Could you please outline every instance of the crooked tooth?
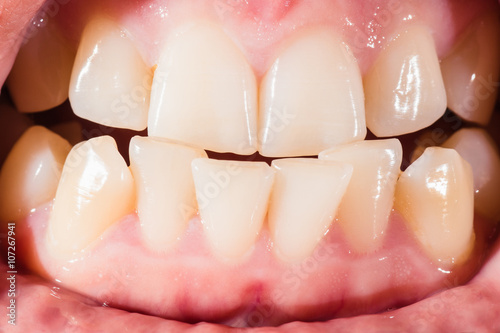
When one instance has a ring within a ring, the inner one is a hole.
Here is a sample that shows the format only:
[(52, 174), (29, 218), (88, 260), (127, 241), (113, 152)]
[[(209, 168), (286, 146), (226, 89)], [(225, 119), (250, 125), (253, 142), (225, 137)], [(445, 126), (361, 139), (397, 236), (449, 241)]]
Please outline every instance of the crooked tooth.
[(191, 169), (191, 163), (193, 159), (207, 156), (204, 150), (180, 145), (165, 140), (136, 136), (130, 140), (130, 157), (131, 169), (135, 180), (137, 195), (137, 210), (141, 222), (142, 232), (147, 245), (152, 249), (159, 252), (164, 252), (170, 249), (177, 241), (187, 227), (189, 219), (196, 214), (197, 210), (195, 191)]
[(371, 252), (381, 245), (393, 205), (395, 188), (402, 160), (402, 146), (398, 139), (364, 141), (333, 148), (319, 153), (319, 159), (343, 162), (353, 165), (353, 173), (337, 215), (340, 224), (352, 246), (358, 252)]
[(256, 240), (262, 227), (274, 178), (274, 171), (265, 162), (249, 162), (223, 161), (208, 159), (195, 159), (192, 163), (192, 169), (201, 219), (208, 239), (216, 255), (227, 260), (237, 260), (247, 254)]
[(0, 221), (17, 221), (28, 215), (31, 211), (39, 206), (48, 202), (54, 198), (65, 159), (71, 148), (68, 142), (56, 134), (40, 126), (33, 126), (24, 132), (12, 149), (5, 162), (0, 173)]
[(48, 240), (49, 246), (57, 256), (66, 256), (83, 249), (96, 239), (110, 226), (116, 221), (127, 214), (132, 212), (134, 208), (134, 181), (129, 169), (117, 149), (114, 139), (108, 136), (103, 136), (89, 140), (75, 146), (70, 152), (64, 165), (48, 225)]
[(153, 87), (151, 95), (151, 106), (148, 124), (149, 135), (173, 139), (220, 152), (230, 152), (246, 155), (256, 152), (257, 93), (256, 80), (253, 72), (242, 53), (222, 30), (214, 25), (200, 23), (190, 25), (166, 42), (166, 47), (160, 57), (153, 81)]
[(500, 72), (500, 25), (497, 11), (487, 15), (472, 25), (446, 58), (441, 61), (441, 68), (448, 98), (448, 107), (465, 120), (485, 125), (489, 122), (495, 103), (498, 90), (498, 84)]
[(473, 228), (473, 207), (474, 203), (473, 190), (473, 177), (471, 167), (455, 150), (436, 147), (431, 147), (426, 149), (422, 156), (407, 168), (399, 178), (396, 189), (395, 202), (395, 209), (401, 213), (420, 242), (424, 251), (432, 258), (447, 264), (464, 262), (470, 252), (475, 238)]
[(382, 51), (372, 67), (364, 78), (364, 85), (366, 101), (366, 118), (367, 126), (377, 137), (394, 136), (414, 132), (429, 126), (442, 116), (446, 109), (446, 95), (433, 38), (425, 28), (418, 26), (414, 26), (403, 32), (390, 42), (386, 49)]
[(36, 112), (50, 109), (63, 103), (68, 97), (68, 87), (75, 54), (59, 31), (59, 28), (49, 20), (45, 27), (37, 29), (37, 33), (28, 40), (26, 44), (21, 47), (7, 81), (10, 95), (17, 109), (22, 112)]
[(344, 163), (311, 159), (300, 158), (273, 160), (272, 165), (276, 172), (276, 178), (271, 197), (268, 215), (269, 226), (272, 238), (274, 242), (276, 254), (286, 261), (299, 261), (311, 255), (317, 245), (326, 234), (336, 214), (337, 208), (347, 187), (352, 174), (352, 166)]
[(316, 155), (322, 150), (338, 144), (361, 140), (366, 136), (363, 87), (360, 71), (355, 59), (347, 47), (339, 38), (328, 31), (318, 29), (301, 34), (281, 53), (263, 79), (260, 89), (259, 151), (262, 155), (275, 157)]
[(500, 221), (500, 157), (494, 142), (485, 130), (477, 128), (460, 129), (441, 145), (445, 148), (453, 148), (471, 165), (474, 179), (474, 204), (476, 211), (489, 218), (495, 221)]
[(147, 121), (152, 74), (150, 69), (144, 62), (141, 56), (125, 31), (107, 19), (99, 18), (89, 22), (82, 35), (71, 78), (69, 97), (73, 110), (79, 117), (109, 126), (137, 130), (144, 130), (147, 125)]

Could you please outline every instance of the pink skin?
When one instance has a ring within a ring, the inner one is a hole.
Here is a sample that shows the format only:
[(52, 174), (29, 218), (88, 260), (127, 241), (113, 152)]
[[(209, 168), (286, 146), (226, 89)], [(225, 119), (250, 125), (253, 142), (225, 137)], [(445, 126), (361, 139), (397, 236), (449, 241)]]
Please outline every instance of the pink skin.
[[(308, 276), (292, 270), (301, 281), (288, 302), (276, 309), (276, 314), (266, 317), (265, 299), (273, 297), (271, 291), (283, 286), (281, 278), (290, 272), (291, 266), (280, 263), (266, 250), (267, 238), (265, 231), (249, 260), (241, 267), (234, 268), (211, 257), (199, 234), (199, 221), (193, 220), (189, 236), (176, 250), (176, 255), (157, 256), (147, 251), (136, 236), (137, 218), (132, 215), (117, 224), (89, 251), (86, 259), (73, 265), (67, 274), (62, 269), (63, 263), (47, 255), (45, 251), (43, 232), (46, 220), (42, 209), (24, 224), (18, 223), (18, 259), (51, 280), (58, 279), (67, 287), (98, 300), (93, 300), (62, 289), (35, 277), (16, 275), (18, 331), (43, 330), (60, 331), (72, 328), (76, 331), (122, 331), (124, 327), (149, 331), (171, 329), (225, 329), (219, 325), (203, 324), (194, 326), (102, 306), (111, 297), (109, 305), (180, 320), (206, 320), (239, 324), (256, 310), (265, 320), (260, 324), (278, 324), (290, 320), (322, 320), (326, 318), (376, 312), (414, 302), (447, 286), (466, 282), (484, 254), (481, 220), (476, 218), (476, 228), (479, 245), (470, 263), (448, 276), (440, 273), (419, 250), (402, 226), (400, 219), (394, 213), (383, 249), (372, 255), (358, 257), (354, 263), (340, 232), (334, 228), (322, 245), (334, 245), (336, 253), (323, 262), (321, 253), (317, 255), (318, 269)], [(336, 11), (316, 7), (320, 2), (297, 1), (288, 6), (286, 1), (219, 1), (216, 8), (211, 1), (194, 1), (189, 11), (180, 11), (180, 7), (170, 3), (166, 6), (170, 20), (160, 20), (160, 7), (156, 1), (149, 1), (150, 6), (136, 7), (136, 2), (110, 1), (100, 1), (99, 10), (116, 17), (138, 40), (145, 58), (153, 65), (161, 47), (152, 43), (173, 26), (196, 17), (216, 19), (241, 48), (259, 76), (265, 72), (294, 30), (313, 25), (327, 26), (340, 33), (351, 47), (363, 72), (367, 70), (380, 49), (404, 23), (401, 18), (413, 15), (412, 21), (427, 25), (434, 33), (438, 53), (441, 57), (446, 54), (459, 34), (477, 16), (496, 3), (481, 1), (451, 5), (446, 1), (429, 1), (407, 2), (389, 13), (390, 20), (376, 20), (388, 11), (385, 1), (375, 1), (361, 10), (361, 1), (344, 6), (345, 1), (328, 2)], [(284, 325), (280, 329), (353, 331), (384, 330), (462, 331), (498, 328), (500, 286), (495, 280), (500, 272), (500, 244), (496, 244), (489, 260), (476, 277), (464, 286), (441, 292), (424, 300), (394, 311), (312, 324), (296, 322)], [(69, 38), (76, 42), (84, 22), (97, 5), (87, 0), (84, 12), (82, 3), (74, 0), (58, 9), (60, 23)], [(188, 277), (176, 288), (161, 288), (163, 282), (172, 280), (176, 269)], [(21, 15), (11, 22), (18, 33), (34, 11), (31, 4), (26, 7), (26, 17)], [(2, 52), (1, 80), (6, 76), (15, 54)], [(115, 273), (124, 271), (131, 274), (126, 282), (104, 286)], [(359, 309), (355, 286), (368, 284), (367, 295), (362, 300), (363, 308)], [(397, 258), (404, 258), (404, 268), (413, 270), (413, 274), (398, 276)], [(0, 304), (8, 304), (8, 285), (0, 287)], [(19, 39), (6, 37), (3, 42), (13, 51), (19, 46)], [(197, 293), (187, 284), (195, 278), (205, 279)], [(339, 281), (330, 275), (331, 271), (347, 273), (349, 277)], [(329, 291), (324, 299), (331, 304), (320, 306), (318, 298), (325, 290)], [(381, 268), (388, 270), (394, 278), (385, 281)], [(8, 277), (7, 267), (1, 266), (2, 282)], [(9, 36), (8, 27), (0, 25), (1, 36)], [(193, 300), (201, 295), (208, 301), (203, 304)], [(91, 279), (99, 272), (104, 276), (100, 281)], [(307, 304), (314, 305), (309, 311), (299, 305)], [(25, 241), (32, 238), (34, 245), (30, 248)], [(275, 297), (270, 304), (281, 304)], [(245, 303), (256, 308), (241, 308)], [(0, 328), (6, 327), (5, 320), (0, 322)], [(391, 258), (381, 264), (379, 258)], [(354, 25), (346, 25), (345, 17)], [(138, 24), (145, 21), (149, 23), (143, 27)], [(232, 315), (235, 322), (227, 320)]]

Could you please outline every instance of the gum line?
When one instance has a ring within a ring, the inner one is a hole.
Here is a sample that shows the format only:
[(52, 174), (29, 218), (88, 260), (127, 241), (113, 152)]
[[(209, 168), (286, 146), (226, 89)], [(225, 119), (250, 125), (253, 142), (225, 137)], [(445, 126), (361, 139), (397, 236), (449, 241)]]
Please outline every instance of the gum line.
[[(39, 209), (25, 221), (19, 221), (17, 229), (19, 244), (23, 244), (18, 255), (30, 269), (60, 286), (87, 296), (106, 306), (187, 322), (209, 321), (223, 323), (233, 326), (247, 326), (276, 325), (295, 320), (320, 320), (378, 312), (418, 301), (439, 290), (461, 285), (471, 278), (484, 260), (486, 245), (486, 231), (476, 227), (477, 238), (476, 249), (468, 263), (450, 271), (438, 267), (422, 254), (396, 212), (392, 214), (384, 245), (379, 251), (366, 255), (352, 254), (339, 228), (335, 225), (312, 256), (300, 263), (290, 265), (279, 261), (270, 254), (270, 243), (266, 229), (262, 232), (250, 257), (238, 264), (227, 264), (213, 258), (203, 236), (201, 224), (197, 218), (193, 219), (180, 245), (167, 255), (153, 254), (139, 239), (138, 220), (135, 213), (126, 217), (111, 228), (79, 258), (65, 262), (57, 262), (46, 253), (44, 238), (49, 205)], [(476, 226), (488, 225), (476, 216)]]

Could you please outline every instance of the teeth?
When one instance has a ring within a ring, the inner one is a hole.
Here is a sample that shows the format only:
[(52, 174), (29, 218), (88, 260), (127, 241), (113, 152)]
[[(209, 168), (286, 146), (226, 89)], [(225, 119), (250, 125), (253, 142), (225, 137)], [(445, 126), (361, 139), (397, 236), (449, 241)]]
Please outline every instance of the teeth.
[(261, 229), (267, 209), (270, 193), (274, 178), (274, 171), (265, 162), (247, 162), (225, 161), (206, 159), (195, 159), (192, 164), (192, 169), (201, 219), (209, 241), (216, 255), (227, 260), (236, 260), (248, 253), (255, 241)]
[(26, 131), (15, 144), (3, 166), (0, 175), (0, 221), (17, 221), (28, 215), (34, 209), (54, 198), (62, 169), (65, 159), (71, 148), (67, 141), (43, 127), (39, 126), (33, 126)]
[(473, 190), (473, 175), (469, 165), (455, 150), (436, 147), (426, 148), (423, 155), (407, 168), (402, 174), (397, 184), (395, 200), (395, 209), (401, 213), (430, 257), (434, 259), (448, 264), (464, 262), (470, 252), (474, 241), (473, 224), (473, 207), (474, 203)]
[(422, 27), (411, 27), (396, 38), (383, 50), (365, 78), (364, 84), (366, 100), (366, 120), (368, 128), (379, 137), (400, 135), (417, 131), (430, 125), (443, 115), (446, 109), (446, 96), (437, 56), (433, 40), (428, 31)]
[(146, 243), (152, 249), (159, 252), (164, 252), (171, 248), (183, 233), (188, 224), (189, 219), (196, 214), (197, 208), (195, 192), (191, 169), (191, 163), (193, 159), (207, 156), (204, 150), (183, 146), (163, 140), (136, 136), (131, 139), (130, 146), (130, 156), (131, 168), (135, 181), (137, 193), (137, 209)]
[(366, 136), (364, 113), (364, 99), (361, 75), (355, 59), (345, 44), (336, 36), (327, 31), (317, 30), (302, 35), (291, 44), (276, 60), (263, 79), (261, 87), (260, 108), (262, 114), (259, 121), (259, 150), (262, 155), (279, 157), (292, 156), (317, 155), (320, 151), (337, 144), (361, 140)]
[(471, 165), (473, 173), (474, 181), (475, 198), (474, 202), (476, 211), (489, 218), (495, 221), (500, 220), (500, 159), (498, 151), (493, 141), (487, 133), (482, 129), (462, 129), (450, 137), (442, 146), (446, 148), (453, 148)]
[(448, 98), (448, 107), (465, 120), (479, 123), (485, 125), (489, 122), (495, 103), (497, 94), (500, 68), (500, 43), (500, 25), (497, 11), (484, 17), (475, 24), (471, 25), (468, 31), (461, 41), (456, 45), (452, 51), (441, 63), (441, 68)]
[(271, 198), (268, 216), (270, 232), (275, 245), (277, 255), (286, 261), (299, 261), (311, 255), (317, 245), (329, 230), (330, 225), (336, 214), (337, 208), (348, 185), (352, 172), (352, 166), (343, 163), (300, 158), (301, 159), (289, 159), (273, 160), (272, 165), (276, 171), (276, 179)]
[(102, 137), (94, 138), (75, 146), (70, 152), (65, 162), (55, 199), (48, 226), (49, 243), (55, 254), (64, 256), (82, 250), (95, 240), (110, 226), (116, 221), (127, 214), (132, 212), (134, 208), (134, 180), (125, 162), (117, 150), (115, 140), (107, 135)]
[(393, 204), (395, 188), (402, 160), (402, 147), (400, 142), (396, 139), (363, 141), (334, 148), (320, 153), (318, 159), (343, 162), (353, 165), (353, 172), (352, 177), (339, 209), (337, 217), (341, 226), (354, 249), (359, 252), (366, 252), (375, 250), (380, 245), (387, 226)]
[(17, 109), (23, 112), (33, 112), (47, 110), (57, 106), (64, 102), (68, 97), (68, 87), (75, 54), (69, 46), (55, 25), (49, 21), (45, 27), (38, 29), (36, 34), (20, 49), (7, 82), (10, 94)]
[(149, 135), (178, 140), (218, 152), (231, 152), (244, 155), (256, 152), (257, 93), (256, 80), (251, 68), (242, 53), (225, 34), (221, 29), (209, 24), (197, 24), (188, 27), (171, 40), (167, 41), (166, 48), (161, 56), (154, 76), (148, 127)]
[(149, 104), (149, 97), (152, 73), (151, 69), (147, 67), (138, 51), (125, 32), (112, 22), (104, 19), (94, 19), (86, 27), (83, 33), (73, 69), (70, 86), (69, 98), (75, 114), (83, 118), (108, 126), (138, 130), (146, 129)]

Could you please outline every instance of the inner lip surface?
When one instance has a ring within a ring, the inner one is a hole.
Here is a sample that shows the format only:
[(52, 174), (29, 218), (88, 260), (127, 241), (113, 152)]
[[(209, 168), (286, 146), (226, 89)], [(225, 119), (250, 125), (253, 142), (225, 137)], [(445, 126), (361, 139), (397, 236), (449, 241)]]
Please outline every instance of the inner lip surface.
[[(19, 281), (21, 286), (30, 281), (35, 281), (39, 282), (39, 287), (41, 289), (46, 288), (55, 290), (51, 288), (56, 288), (58, 287), (53, 287), (45, 282), (40, 282), (38, 278), (28, 277), (20, 277)], [(87, 304), (92, 304), (97, 305), (92, 301), (86, 300), (82, 300), (81, 305), (75, 305), (76, 303), (72, 301), (72, 307), (76, 308), (80, 308), (80, 313), (82, 308), (86, 308)], [(87, 313), (91, 312), (93, 318), (104, 318), (101, 311), (98, 310), (94, 311), (84, 310), (83, 313)], [(36, 114), (32, 116), (35, 120), (35, 122), (42, 122), (46, 121), (42, 118), (52, 117), (46, 115), (40, 114)], [(487, 275), (486, 273), (484, 274), (479, 274), (477, 278), (473, 280), (473, 282), (480, 281), (484, 281), (489, 280), (483, 277)], [(129, 135), (125, 130), (120, 134), (120, 130), (113, 129), (113, 134), (117, 133), (118, 137), (120, 135), (126, 136)], [(344, 320), (337, 320), (338, 327), (342, 327), (342, 325), (348, 321), (352, 322), (351, 318)], [(213, 154), (214, 157), (224, 159), (228, 158), (232, 158), (235, 156), (226, 156), (217, 154)], [(58, 291), (60, 297), (64, 299), (69, 293), (62, 291)], [(371, 317), (366, 317), (362, 318), (361, 317), (359, 322), (363, 322), (368, 323)], [(480, 293), (483, 292), (479, 286), (476, 286), (480, 283), (475, 283), (474, 287), (478, 289), (478, 294), (482, 294)], [(497, 250), (498, 246), (495, 246), (492, 252), (494, 256), (498, 251)], [(493, 264), (490, 264), (487, 271), (491, 272)], [(294, 327), (294, 325), (300, 326), (300, 324), (291, 324), (287, 327)], [(256, 155), (255, 157), (258, 161), (261, 158)], [(391, 317), (389, 312), (385, 317)], [(404, 308), (403, 311), (399, 311), (399, 313), (404, 312)], [(156, 322), (156, 320), (152, 320), (152, 322)], [(251, 159), (254, 157), (248, 157)], [(410, 159), (404, 159), (407, 161)], [(333, 323), (332, 326), (336, 326)], [(26, 286), (30, 289), (31, 287)], [(119, 310), (113, 310), (116, 311), (121, 311)], [(128, 141), (127, 139), (123, 141)], [(7, 271), (6, 269), (2, 271)], [(459, 295), (455, 297), (460, 297)], [(104, 127), (100, 127), (101, 129)], [(126, 151), (126, 147), (124, 150)], [(78, 296), (75, 298), (79, 298)], [(180, 323), (177, 324), (181, 325)], [(157, 325), (160, 326), (160, 324)]]

